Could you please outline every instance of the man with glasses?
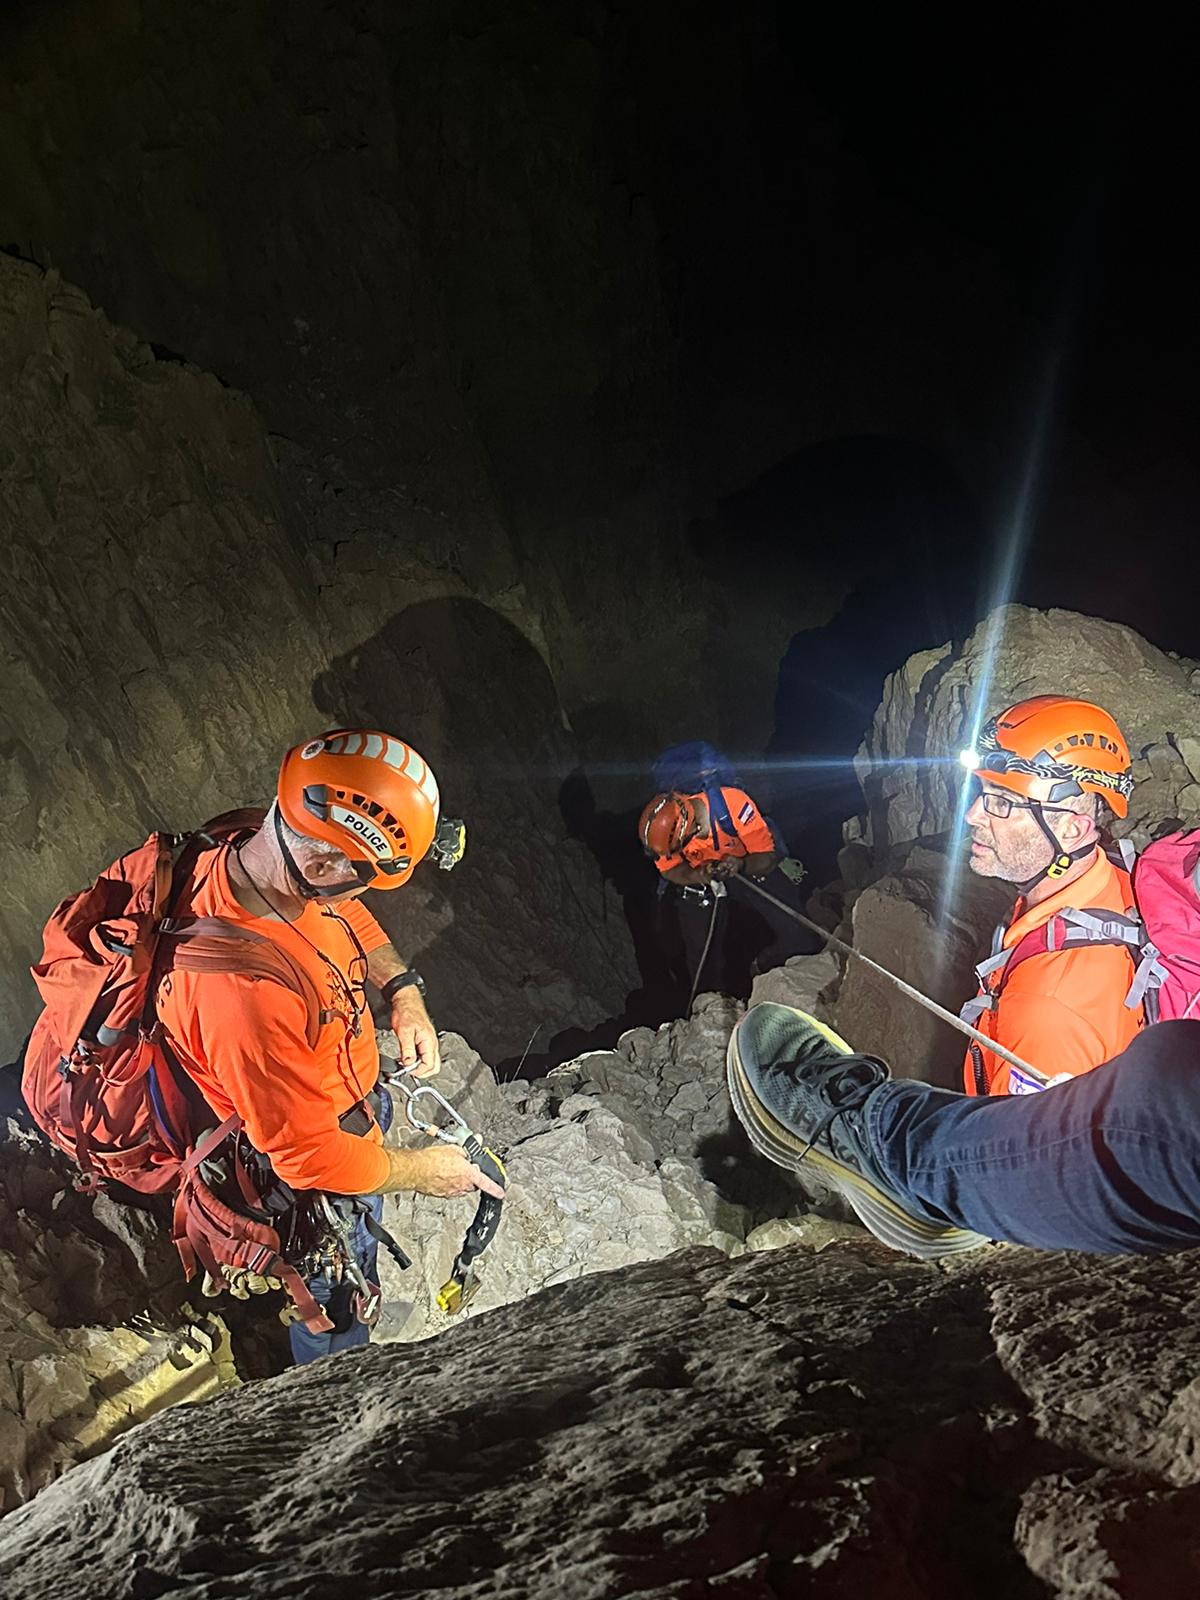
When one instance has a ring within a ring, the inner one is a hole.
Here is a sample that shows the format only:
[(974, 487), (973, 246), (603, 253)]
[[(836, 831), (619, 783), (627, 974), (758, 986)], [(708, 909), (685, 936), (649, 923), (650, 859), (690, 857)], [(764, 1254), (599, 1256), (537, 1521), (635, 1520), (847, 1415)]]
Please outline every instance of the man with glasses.
[[(999, 930), (991, 959), (980, 965), (980, 993), (962, 1013), (982, 1032), (1051, 1077), (1080, 1075), (1123, 1051), (1138, 1034), (1142, 1007), (1125, 1005), (1133, 975), (1132, 959), (1123, 947), (1094, 943), (1060, 944), (1058, 916), (1068, 909), (1126, 912), (1134, 905), (1129, 874), (1106, 855), (1101, 834), (1110, 815), (1126, 816), (1132, 783), (1128, 745), (1111, 715), (1092, 703), (1050, 695), (1023, 700), (987, 723), (976, 750), (963, 755), (977, 790), (965, 818), (971, 830), (970, 870), (1017, 885), (1020, 893), (1009, 925)], [(966, 1092), (971, 1095), (1035, 1093), (1043, 1086), (974, 1042), (963, 1067)]]
[[(359, 1209), (353, 1230), (354, 1254), (367, 1280), (376, 1280), (376, 1244), (365, 1216), (378, 1218), (384, 1193), (403, 1190), (450, 1198), (482, 1190), (501, 1199), (504, 1191), (456, 1146), (439, 1142), (421, 1150), (386, 1148), (381, 1140), (390, 1120), (390, 1101), (379, 1089), (380, 1064), (366, 986), (376, 989), (386, 1004), (404, 1063), (420, 1078), (439, 1070), (437, 1036), (424, 1004), (422, 979), (405, 962), (359, 898), (368, 888), (392, 890), (406, 883), (433, 847), (439, 821), (439, 794), (433, 774), (416, 750), (393, 736), (368, 730), (336, 730), (288, 750), (281, 767), (275, 798), (260, 827), (202, 853), (176, 905), (193, 917), (231, 924), (281, 950), (299, 977), (296, 990), (237, 971), (170, 970), (159, 989), (156, 1009), (168, 1046), (219, 1122), (237, 1114), (254, 1149), (268, 1159), (273, 1175), (293, 1190), (372, 1199)], [(336, 1328), (318, 1335), (293, 1324), (290, 1341), (297, 1362), (367, 1341), (370, 1329), (355, 1316), (351, 1285), (317, 1277), (308, 1286)], [(229, 1287), (240, 1296), (271, 1287), (265, 1280), (231, 1273)]]

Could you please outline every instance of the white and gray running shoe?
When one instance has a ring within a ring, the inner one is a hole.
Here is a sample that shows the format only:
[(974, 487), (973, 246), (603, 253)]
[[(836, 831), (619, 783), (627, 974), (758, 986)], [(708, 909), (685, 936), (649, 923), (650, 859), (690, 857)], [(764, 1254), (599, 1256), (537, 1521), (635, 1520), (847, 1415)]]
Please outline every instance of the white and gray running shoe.
[(750, 1008), (732, 1031), (727, 1052), (727, 1071), (732, 1104), (756, 1151), (779, 1166), (797, 1173), (807, 1167), (846, 1198), (864, 1225), (889, 1247), (926, 1260), (972, 1250), (990, 1242), (982, 1236), (918, 1212), (894, 1190), (872, 1150), (862, 1114), (867, 1101), (890, 1077), (889, 1067), (875, 1058), (854, 1053), (835, 1032), (799, 1009), (765, 1001)]

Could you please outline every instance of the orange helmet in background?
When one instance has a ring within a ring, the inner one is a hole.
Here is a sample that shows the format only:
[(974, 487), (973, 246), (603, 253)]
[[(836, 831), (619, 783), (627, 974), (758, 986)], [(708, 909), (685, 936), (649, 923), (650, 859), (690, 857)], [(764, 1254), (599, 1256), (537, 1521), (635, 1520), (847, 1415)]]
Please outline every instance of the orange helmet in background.
[[(333, 844), (347, 856), (362, 884), (389, 890), (408, 881), (416, 864), (427, 855), (435, 837), (439, 815), (439, 793), (434, 775), (422, 757), (405, 742), (379, 731), (339, 729), (292, 748), (283, 757), (277, 788), (278, 811), (287, 825), (297, 833)], [(314, 890), (315, 894), (338, 892)]]
[(1042, 695), (1021, 701), (991, 719), (984, 727), (977, 745), (974, 775), (1029, 797), (1034, 780), (1050, 780), (1054, 786), (1042, 800), (1044, 806), (1088, 792), (1100, 794), (1118, 817), (1126, 817), (1133, 784), (1128, 744), (1111, 715), (1093, 703), (1060, 696)]
[(646, 853), (654, 859), (677, 854), (684, 843), (696, 833), (699, 824), (693, 798), (672, 792), (656, 794), (642, 811), (638, 826), (639, 837)]

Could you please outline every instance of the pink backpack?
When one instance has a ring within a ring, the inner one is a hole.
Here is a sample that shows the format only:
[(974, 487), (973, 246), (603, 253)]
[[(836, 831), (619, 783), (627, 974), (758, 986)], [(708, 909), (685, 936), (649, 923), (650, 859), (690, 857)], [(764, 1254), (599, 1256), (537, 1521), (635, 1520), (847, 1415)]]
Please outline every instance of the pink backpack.
[[(1125, 1003), (1130, 1009), (1143, 1005), (1146, 1024), (1200, 1014), (1200, 829), (1170, 834), (1154, 841), (1138, 856), (1128, 841), (1121, 841), (1116, 862), (1131, 873), (1134, 903), (1125, 914), (1099, 908), (1065, 909), (1025, 936), (1010, 950), (1001, 949), (1004, 927), (997, 929), (991, 956), (977, 967), (981, 993), (963, 1008), (961, 1015), (973, 1023), (986, 1009), (994, 1009), (1012, 972), (1025, 960), (1040, 954), (1092, 944), (1122, 945), (1129, 950), (1135, 972)], [(999, 972), (999, 982), (988, 988), (988, 980)]]

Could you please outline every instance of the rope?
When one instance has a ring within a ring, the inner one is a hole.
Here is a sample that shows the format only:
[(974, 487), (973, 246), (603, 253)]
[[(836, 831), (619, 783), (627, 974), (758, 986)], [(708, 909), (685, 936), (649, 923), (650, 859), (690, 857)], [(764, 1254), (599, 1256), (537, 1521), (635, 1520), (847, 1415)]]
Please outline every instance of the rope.
[(932, 1014), (1010, 1064), (1043, 1086), (1052, 1082), (1051, 1078), (931, 999), (884, 967), (785, 903), (753, 880), (737, 875), (732, 881), (743, 885), (816, 934), (834, 949), (860, 962), (885, 979)]
[(723, 895), (713, 892), (711, 896), (712, 904), (708, 930), (705, 943), (696, 970), (689, 999), (686, 1015), (690, 1017), (714, 934), (718, 912)]

